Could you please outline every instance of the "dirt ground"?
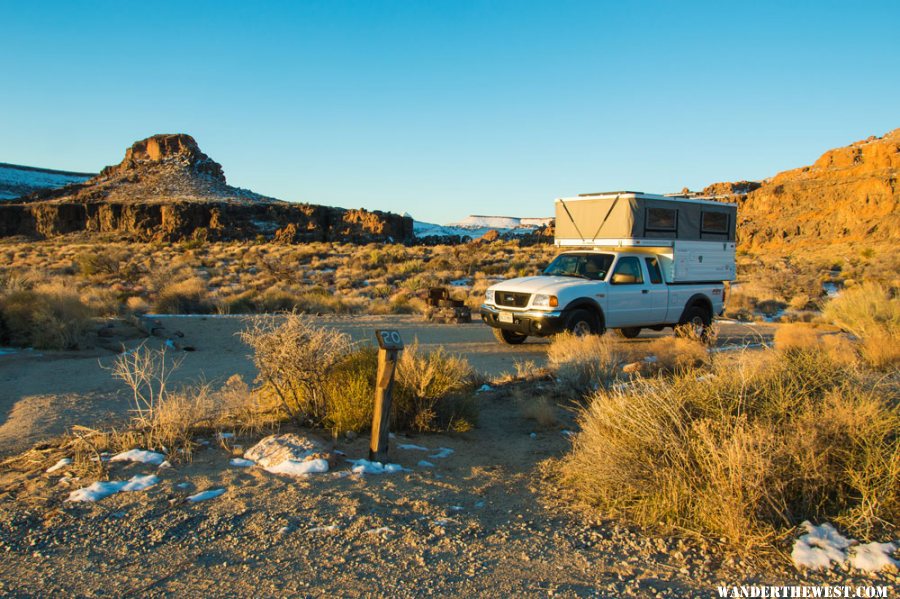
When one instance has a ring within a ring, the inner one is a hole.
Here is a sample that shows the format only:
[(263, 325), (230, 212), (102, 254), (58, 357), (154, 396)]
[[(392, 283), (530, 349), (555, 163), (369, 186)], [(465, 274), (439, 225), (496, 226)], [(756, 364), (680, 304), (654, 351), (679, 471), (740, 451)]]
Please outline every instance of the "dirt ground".
[[(20, 351), (0, 354), (0, 457), (24, 449), (39, 441), (62, 433), (75, 424), (90, 426), (126, 418), (131, 407), (129, 397), (123, 384), (113, 379), (109, 370), (119, 350), (132, 348), (144, 342), (162, 348), (167, 338), (180, 347), (189, 347), (195, 351), (171, 352), (183, 360), (172, 380), (173, 385), (187, 385), (203, 382), (220, 384), (236, 373), (250, 384), (256, 375), (248, 347), (239, 340), (237, 334), (245, 325), (245, 316), (158, 316), (145, 319), (143, 332), (126, 324), (110, 322), (102, 336), (93, 339), (93, 349), (65, 352)], [(541, 367), (546, 361), (547, 340), (532, 338), (520, 346), (503, 346), (494, 339), (490, 328), (478, 322), (461, 325), (431, 324), (411, 316), (318, 317), (320, 323), (347, 332), (355, 342), (373, 343), (376, 328), (397, 328), (408, 343), (417, 338), (424, 350), (444, 345), (447, 350), (467, 357), (475, 369), (490, 378), (515, 371), (515, 362), (531, 361)], [(719, 347), (734, 347), (771, 341), (774, 325), (741, 323), (722, 323), (718, 343)], [(660, 336), (672, 336), (669, 330), (658, 333), (646, 330), (638, 339), (621, 343), (641, 344)], [(147, 338), (144, 333), (159, 326), (158, 336)]]
[[(0, 596), (327, 596), (552, 596), (647, 597), (714, 596), (717, 583), (838, 584), (843, 578), (808, 577), (792, 570), (783, 556), (774, 558), (775, 566), (729, 556), (713, 544), (643, 533), (613, 521), (593, 519), (567, 509), (552, 482), (543, 478), (567, 447), (571, 414), (560, 409), (558, 426), (540, 430), (522, 416), (514, 395), (503, 387), (480, 395), (480, 426), (469, 433), (394, 438), (390, 458), (410, 470), (399, 474), (350, 475), (347, 463), (339, 463), (332, 472), (291, 479), (258, 469), (229, 467), (229, 459), (256, 440), (240, 437), (210, 444), (196, 454), (193, 462), (159, 470), (146, 464), (111, 465), (110, 478), (123, 480), (136, 474), (157, 473), (162, 481), (147, 491), (117, 494), (95, 503), (65, 503), (69, 491), (87, 485), (89, 480), (65, 480), (73, 471), (43, 472), (62, 455), (58, 450), (35, 452), (3, 468), (0, 491)], [(351, 458), (366, 457), (367, 439), (340, 440), (335, 447)], [(199, 503), (187, 503), (184, 498), (201, 490), (226, 489), (222, 496)], [(454, 450), (447, 458), (430, 457), (439, 447)], [(428, 451), (399, 449), (399, 442), (428, 447)], [(418, 465), (424, 458), (435, 466)]]

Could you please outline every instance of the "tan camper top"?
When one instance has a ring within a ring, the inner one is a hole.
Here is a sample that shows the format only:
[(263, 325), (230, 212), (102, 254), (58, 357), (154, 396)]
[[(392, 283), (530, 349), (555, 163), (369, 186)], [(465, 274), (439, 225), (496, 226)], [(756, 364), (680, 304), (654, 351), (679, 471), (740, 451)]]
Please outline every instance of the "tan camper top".
[(638, 240), (735, 241), (737, 205), (709, 200), (660, 195), (631, 191), (621, 191), (581, 195), (569, 198), (560, 198), (555, 201), (556, 213), (555, 233), (557, 245), (588, 245), (615, 240)]

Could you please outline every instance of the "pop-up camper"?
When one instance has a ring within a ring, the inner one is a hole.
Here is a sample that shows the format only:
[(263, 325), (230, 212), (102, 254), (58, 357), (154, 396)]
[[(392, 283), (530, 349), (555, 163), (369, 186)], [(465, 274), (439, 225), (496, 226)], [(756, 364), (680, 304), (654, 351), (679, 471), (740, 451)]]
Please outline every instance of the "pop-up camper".
[(561, 248), (627, 249), (631, 251), (645, 250), (659, 255), (667, 281), (674, 283), (693, 281), (722, 281), (735, 279), (735, 241), (737, 205), (718, 202), (624, 191), (582, 195), (556, 200), (555, 244)]

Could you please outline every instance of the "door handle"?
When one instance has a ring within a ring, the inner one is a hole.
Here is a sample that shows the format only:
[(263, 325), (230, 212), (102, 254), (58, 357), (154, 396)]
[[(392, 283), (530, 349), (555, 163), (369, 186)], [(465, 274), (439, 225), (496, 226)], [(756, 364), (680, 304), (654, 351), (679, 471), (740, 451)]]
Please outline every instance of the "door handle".
[(649, 290), (647, 289), (643, 289), (642, 292), (642, 294), (648, 294), (649, 292)]

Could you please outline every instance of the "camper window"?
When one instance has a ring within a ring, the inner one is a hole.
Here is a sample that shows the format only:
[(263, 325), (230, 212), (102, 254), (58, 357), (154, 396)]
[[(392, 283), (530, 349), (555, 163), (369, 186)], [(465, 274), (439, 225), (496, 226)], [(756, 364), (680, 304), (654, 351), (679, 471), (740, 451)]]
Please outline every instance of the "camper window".
[(655, 208), (647, 208), (646, 215), (646, 231), (677, 231), (677, 209)]
[(701, 232), (706, 233), (728, 234), (729, 214), (722, 212), (711, 212), (703, 211), (701, 217)]

